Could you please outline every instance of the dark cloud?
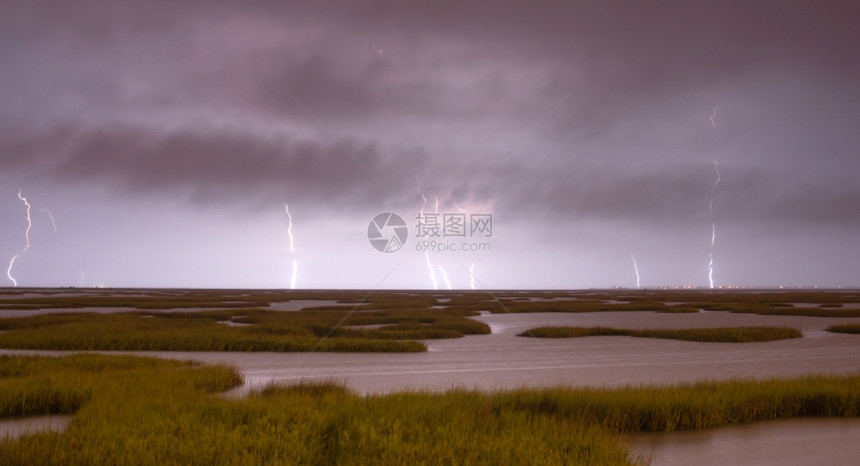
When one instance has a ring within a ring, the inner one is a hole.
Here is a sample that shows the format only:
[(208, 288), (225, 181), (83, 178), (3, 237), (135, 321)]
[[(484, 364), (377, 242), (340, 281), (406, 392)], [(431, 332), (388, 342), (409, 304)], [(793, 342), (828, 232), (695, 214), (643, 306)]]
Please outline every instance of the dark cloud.
[(76, 132), (68, 129), (22, 141), (7, 141), (2, 150), (10, 156), (3, 159), (0, 168), (16, 172), (30, 170), (68, 185), (106, 186), (113, 190), (136, 196), (182, 196), (195, 203), (204, 205), (220, 203), (237, 204), (285, 199), (298, 199), (327, 204), (334, 208), (340, 203), (348, 203), (343, 208), (349, 208), (358, 203), (382, 203), (391, 189), (399, 189), (404, 175), (391, 170), (392, 165), (384, 166), (377, 149), (370, 144), (342, 140), (325, 143), (284, 137), (262, 138), (225, 131), (212, 132), (178, 131), (166, 134), (134, 128), (117, 128)]
[[(547, 221), (631, 222), (650, 230), (708, 222), (715, 160), (724, 173), (714, 201), (714, 219), (738, 225), (790, 225), (813, 235), (821, 224), (851, 233), (860, 222), (860, 193), (853, 178), (859, 169), (857, 118), (860, 113), (860, 35), (856, 26), (860, 5), (850, 1), (607, 1), (267, 2), (129, 2), (45, 0), (12, 3), (0, 20), (0, 172), (21, 178), (47, 180), (57, 189), (73, 192), (83, 186), (143, 200), (167, 197), (194, 208), (226, 205), (252, 212), (288, 200), (340, 212), (414, 204), (418, 183), (428, 196), (493, 208), (510, 217)], [(707, 118), (717, 109), (716, 128)]]

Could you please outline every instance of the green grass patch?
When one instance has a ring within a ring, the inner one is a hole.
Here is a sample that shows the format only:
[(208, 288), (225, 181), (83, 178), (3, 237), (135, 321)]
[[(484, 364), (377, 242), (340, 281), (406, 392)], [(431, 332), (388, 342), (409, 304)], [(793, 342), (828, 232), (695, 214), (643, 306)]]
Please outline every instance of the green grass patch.
[(826, 328), (826, 331), (835, 333), (839, 333), (860, 334), (860, 323), (847, 323), (849, 324), (836, 325)]
[(802, 333), (796, 329), (783, 327), (733, 327), (711, 328), (639, 330), (603, 327), (539, 327), (522, 332), (517, 336), (544, 338), (565, 338), (595, 336), (626, 336), (648, 338), (655, 338), (702, 342), (728, 342), (735, 343), (771, 341), (802, 337)]
[[(0, 416), (46, 413), (75, 413), (75, 418), (64, 432), (31, 434), (15, 439), (0, 440), (0, 459), (4, 465), (59, 464), (209, 465), (216, 464), (585, 464), (613, 465), (631, 464), (621, 433), (688, 430), (798, 416), (860, 416), (860, 376), (828, 377), (814, 376), (783, 380), (714, 382), (662, 387), (635, 387), (612, 389), (526, 389), (491, 393), (457, 390), (441, 393), (401, 393), (361, 397), (336, 382), (302, 383), (291, 386), (269, 386), (242, 399), (227, 399), (216, 394), (241, 383), (235, 371), (226, 367), (144, 358), (87, 354), (55, 358), (14, 356), (0, 358), (0, 403), (6, 407)], [(44, 393), (45, 385), (57, 387), (54, 392)], [(66, 404), (68, 392), (76, 395)]]

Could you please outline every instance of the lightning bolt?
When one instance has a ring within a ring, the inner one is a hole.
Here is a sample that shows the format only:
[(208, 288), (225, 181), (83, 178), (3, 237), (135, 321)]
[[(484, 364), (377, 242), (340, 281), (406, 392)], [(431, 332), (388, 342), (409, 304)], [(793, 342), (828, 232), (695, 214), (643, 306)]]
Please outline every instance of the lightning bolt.
[(416, 174), (415, 178), (417, 186), (416, 189), (416, 195), (420, 196), (422, 200), (422, 205), (419, 212), (419, 216), (423, 217), (424, 213), (424, 210), (426, 206), (427, 200), (421, 188), (421, 184), (420, 180)]
[(28, 225), (25, 232), (26, 245), (21, 252), (22, 253), (26, 252), (30, 247), (30, 241), (29, 234), (32, 227), (31, 210), (31, 206), (25, 197), (22, 196), (23, 191), (19, 187), (18, 197), (24, 204), (26, 207), (26, 211), (27, 221)]
[(32, 227), (31, 210), (31, 206), (25, 197), (23, 197), (23, 191), (19, 186), (18, 196), (17, 194), (18, 199), (22, 201), (26, 207), (26, 214), (28, 226), (25, 231), (25, 235), (26, 245), (20, 252), (11, 258), (7, 271), (7, 276), (12, 282), (16, 288), (18, 284), (12, 273), (13, 268), (16, 260), (30, 248), (30, 241), (29, 234)]
[(84, 281), (85, 275), (83, 270), (79, 268), (80, 276), (79, 286), (82, 287), (84, 286)]
[(17, 287), (17, 282), (13, 276), (11, 274), (12, 269), (14, 265), (15, 261), (19, 256), (20, 255), (16, 255), (12, 257), (7, 270), (7, 277), (13, 282), (13, 286)]
[(713, 161), (716, 173), (716, 179), (712, 187), (712, 193), (711, 200), (709, 206), (709, 215), (712, 216), (713, 214), (713, 205), (715, 197), (715, 191), (717, 186), (720, 181), (720, 174), (718, 165), (717, 161)]
[(452, 287), (447, 274), (444, 268), (440, 265), (438, 267), (441, 272), (446, 285), (448, 290), (452, 290)]
[[(469, 272), (470, 286), (471, 290), (475, 290), (474, 263), (471, 263), (468, 272)], [(466, 212), (455, 200), (454, 203), (455, 206), (461, 214), (466, 214)]]
[(474, 267), (474, 263), (470, 264), (469, 272), (470, 278), (470, 284), (471, 290), (476, 290), (475, 286)]
[(287, 231), (289, 239), (290, 253), (293, 257), (292, 262), (292, 273), (290, 279), (290, 283), (291, 289), (296, 289), (296, 284), (298, 269), (297, 258), (295, 257), (294, 242), (294, 236), (292, 232), (292, 217), (287, 203), (285, 203), (285, 210), (288, 220), (288, 227)]
[(709, 215), (712, 221), (712, 233), (709, 251), (709, 260), (708, 267), (709, 271), (708, 275), (710, 288), (714, 289), (713, 270), (713, 251), (716, 239), (716, 233), (715, 222), (713, 219), (713, 205), (717, 186), (721, 179), (717, 161), (713, 161), (716, 173), (716, 179), (712, 187), (712, 194), (709, 206)]
[(438, 289), (438, 283), (431, 263), (429, 258), (429, 254), (425, 248), (425, 259), (426, 263), (430, 276), (431, 280), (433, 284), (433, 289), (436, 290)]
[[(415, 177), (417, 185), (416, 194), (422, 198), (422, 205), (419, 211), (419, 224), (423, 224), (424, 211), (427, 201), (426, 197), (421, 189), (421, 182), (417, 175)], [(427, 248), (424, 249), (425, 255), (425, 262), (429, 272), (431, 281), (433, 284), (433, 289), (438, 290), (438, 282), (437, 282), (434, 270), (429, 258), (429, 252)], [(438, 211), (438, 198), (437, 200), (437, 213)]]
[(631, 250), (630, 255), (630, 256), (633, 262), (634, 270), (636, 278), (636, 287), (640, 289), (640, 276), (636, 259), (632, 251)]
[(52, 226), (56, 235), (58, 229), (51, 211), (50, 210), (46, 208), (39, 209), (48, 215), (51, 221)]
[(711, 123), (714, 128), (718, 127), (717, 126), (715, 119), (717, 116), (717, 109), (715, 106), (709, 118)]
[[(442, 274), (444, 280), (449, 291), (452, 289), (447, 273), (440, 264), (438, 267)], [(438, 196), (434, 196), (435, 201), (434, 206), (434, 212), (438, 217), (439, 207), (439, 201)], [(433, 279), (434, 283), (434, 289), (437, 288), (436, 284), (435, 275)], [(429, 256), (428, 258), (428, 267), (429, 265)], [(432, 267), (431, 272), (432, 274)], [(426, 254), (426, 249), (425, 252)]]

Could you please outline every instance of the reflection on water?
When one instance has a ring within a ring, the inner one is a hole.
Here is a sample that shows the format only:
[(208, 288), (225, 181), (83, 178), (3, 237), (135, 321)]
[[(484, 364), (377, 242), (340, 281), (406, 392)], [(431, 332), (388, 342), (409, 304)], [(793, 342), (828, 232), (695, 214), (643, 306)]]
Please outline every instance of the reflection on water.
[(73, 415), (51, 415), (47, 416), (25, 417), (9, 419), (0, 419), (0, 439), (14, 439), (30, 433), (44, 432), (49, 431), (62, 431), (73, 419)]
[(810, 464), (843, 465), (857, 465), (860, 457), (860, 418), (803, 418), (771, 421), (738, 426), (724, 427), (702, 431), (640, 434), (626, 436), (631, 448), (631, 456), (650, 460), (653, 466), (690, 465), (702, 466), (739, 464), (748, 465), (806, 465)]

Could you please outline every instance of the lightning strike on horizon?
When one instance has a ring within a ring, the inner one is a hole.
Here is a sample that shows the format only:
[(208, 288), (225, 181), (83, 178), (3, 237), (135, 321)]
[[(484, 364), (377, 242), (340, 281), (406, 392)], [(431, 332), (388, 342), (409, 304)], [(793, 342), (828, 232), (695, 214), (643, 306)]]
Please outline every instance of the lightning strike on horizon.
[(713, 270), (713, 264), (714, 260), (713, 255), (713, 250), (715, 246), (716, 232), (715, 222), (713, 219), (713, 206), (716, 188), (721, 179), (717, 161), (713, 161), (716, 173), (716, 179), (712, 187), (712, 194), (709, 206), (709, 215), (712, 221), (712, 232), (709, 250), (708, 276), (710, 288), (714, 289)]
[(290, 253), (293, 254), (294, 252), (294, 237), (292, 231), (292, 217), (287, 203), (285, 203), (285, 211), (288, 218), (288, 228), (287, 232), (289, 237)]
[(297, 268), (298, 270), (297, 259), (293, 257), (293, 263), (291, 279), (290, 283), (292, 291), (293, 290), (295, 290), (296, 286)]
[(429, 258), (429, 254), (426, 248), (425, 251), (425, 260), (430, 276), (433, 285), (433, 289), (436, 290), (438, 289), (438, 283), (436, 278), (435, 273)]
[(476, 290), (475, 286), (474, 267), (474, 263), (470, 264), (469, 272), (470, 278), (470, 284), (471, 290)]
[(79, 269), (80, 274), (79, 287), (83, 287), (84, 285), (84, 281), (85, 275), (83, 270), (81, 269)]
[(26, 213), (28, 226), (25, 231), (25, 235), (26, 245), (20, 252), (11, 258), (7, 271), (7, 276), (13, 283), (16, 288), (18, 284), (17, 280), (13, 277), (12, 272), (15, 261), (30, 248), (30, 241), (29, 234), (32, 227), (31, 206), (27, 200), (22, 194), (23, 192), (20, 186), (17, 197), (26, 205)]
[(13, 286), (17, 288), (17, 282), (16, 280), (11, 274), (12, 269), (14, 265), (15, 260), (17, 259), (19, 255), (16, 255), (11, 258), (7, 271), (7, 277), (13, 282)]
[[(416, 190), (416, 194), (422, 198), (422, 205), (419, 211), (418, 217), (419, 223), (419, 229), (423, 225), (424, 211), (428, 200), (421, 189), (421, 182), (417, 175), (415, 177), (417, 185)], [(428, 248), (424, 248), (425, 256), (425, 262), (429, 272), (434, 291), (438, 289), (438, 284), (433, 267), (430, 261)], [(438, 212), (438, 198), (437, 200), (437, 214)]]
[(297, 258), (295, 257), (294, 242), (294, 237), (292, 231), (292, 217), (287, 203), (285, 203), (285, 211), (288, 218), (288, 227), (287, 231), (289, 238), (290, 253), (293, 257), (292, 264), (292, 272), (290, 280), (290, 285), (293, 290), (296, 288), (297, 273), (298, 269)]
[[(444, 280), (449, 291), (452, 289), (447, 273), (440, 264), (438, 267), (442, 274)], [(439, 201), (438, 196), (434, 196), (435, 201), (434, 206), (434, 212), (438, 217), (439, 207)], [(434, 290), (437, 289), (437, 283), (434, 275), (433, 279), (434, 283)], [(428, 266), (430, 265), (429, 260), (429, 255), (428, 258)], [(431, 268), (431, 274), (432, 272), (432, 266)], [(425, 253), (427, 252), (425, 248)]]
[(637, 288), (641, 288), (640, 281), (640, 276), (636, 259), (632, 251), (631, 250), (630, 255), (630, 256), (633, 262), (634, 269), (636, 280), (636, 286)]
[(641, 289), (640, 280), (640, 275), (637, 262), (634, 253), (634, 249), (632, 243), (632, 232), (628, 232), (628, 240), (630, 247), (630, 256), (633, 262), (634, 271), (636, 279), (636, 287)]
[(718, 165), (717, 161), (713, 161), (717, 177), (712, 187), (712, 194), (709, 206), (709, 216), (713, 216), (713, 205), (715, 197), (715, 191), (717, 186), (721, 179)]
[(714, 108), (711, 115), (710, 115), (709, 119), (713, 127), (716, 128), (717, 126), (715, 119), (717, 116), (717, 109), (715, 106)]
[[(471, 290), (475, 290), (474, 263), (471, 263), (468, 271), (469, 275), (470, 286)], [(455, 206), (461, 214), (466, 214), (466, 212), (455, 200), (454, 203)]]
[(31, 206), (25, 197), (22, 196), (23, 191), (19, 187), (18, 198), (26, 205), (26, 213), (28, 226), (25, 232), (26, 245), (21, 252), (22, 253), (26, 251), (30, 248), (30, 239), (29, 234), (32, 227)]
[(452, 290), (452, 286), (449, 280), (447, 273), (444, 268), (440, 265), (438, 267), (442, 274), (443, 278), (448, 290)]
[(39, 209), (41, 210), (39, 211), (44, 212), (49, 216), (55, 235), (58, 231), (58, 228), (56, 224), (55, 220), (50, 210), (46, 208)]

